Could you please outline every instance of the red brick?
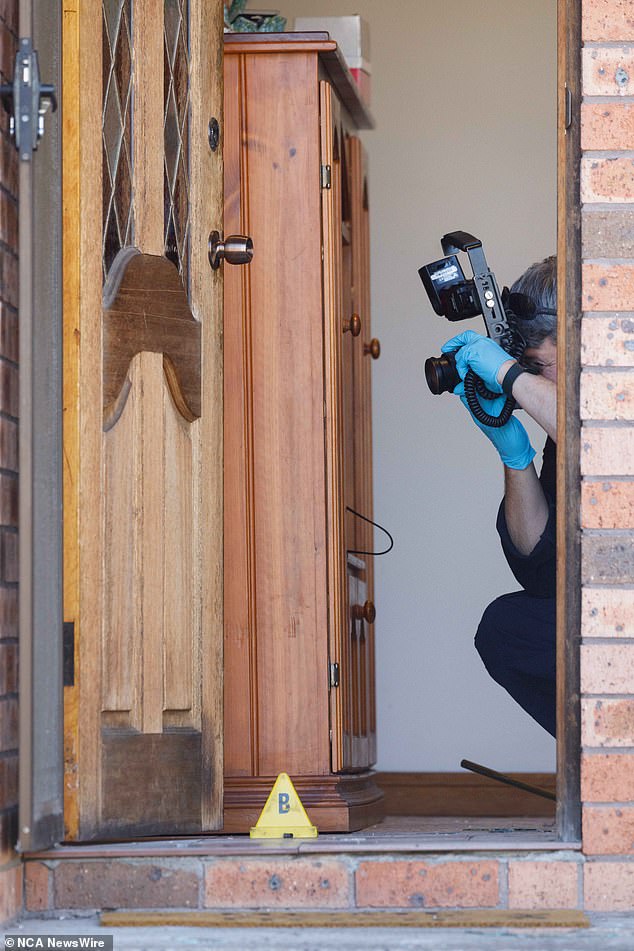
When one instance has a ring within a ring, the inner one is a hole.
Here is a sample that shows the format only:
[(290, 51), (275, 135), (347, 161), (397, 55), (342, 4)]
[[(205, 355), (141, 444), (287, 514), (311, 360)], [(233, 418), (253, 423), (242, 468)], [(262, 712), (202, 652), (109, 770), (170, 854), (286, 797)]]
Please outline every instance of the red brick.
[(588, 855), (629, 854), (634, 852), (634, 808), (625, 806), (607, 808), (585, 805), (583, 811), (583, 826), (582, 837), (584, 853)]
[(16, 588), (4, 588), (0, 587), (0, 640), (11, 638), (16, 638), (18, 633), (18, 593)]
[(634, 310), (634, 264), (607, 264), (587, 263), (582, 266), (582, 297), (584, 310), (595, 311), (629, 311)]
[(634, 863), (621, 861), (609, 862), (587, 862), (584, 867), (584, 908), (589, 911), (629, 911), (634, 909)]
[(583, 754), (581, 761), (581, 797), (584, 802), (627, 802), (634, 801), (634, 754), (617, 753), (607, 754)]
[(555, 861), (526, 861), (509, 861), (509, 908), (538, 909), (577, 908), (579, 904), (579, 866), (578, 862)]
[(25, 892), (25, 906), (27, 911), (44, 911), (51, 909), (51, 897), (52, 875), (49, 869), (44, 863), (33, 861), (25, 862), (25, 878), (24, 882)]
[(18, 565), (18, 537), (16, 533), (8, 530), (0, 528), (0, 580), (9, 583), (17, 583), (19, 578)]
[(142, 908), (180, 907), (187, 908), (198, 907), (199, 899), (200, 873), (189, 866), (185, 868), (179, 861), (138, 862), (119, 860), (80, 861), (61, 862), (54, 871), (54, 907), (59, 909)]
[(581, 330), (581, 361), (583, 366), (627, 366), (634, 367), (634, 318), (615, 314), (609, 317), (586, 316), (582, 319)]
[(599, 96), (630, 95), (634, 94), (634, 46), (624, 46), (619, 48), (609, 47), (587, 47), (582, 50), (583, 90), (585, 96)]
[(17, 804), (18, 796), (18, 758), (17, 753), (3, 756), (0, 760), (0, 809), (6, 809)]
[(14, 861), (16, 857), (15, 846), (17, 839), (17, 833), (18, 811), (17, 806), (13, 806), (8, 809), (0, 813), (0, 867)]
[(17, 368), (9, 364), (5, 361), (0, 360), (0, 411), (12, 416), (17, 417), (19, 413), (19, 380)]
[(401, 861), (369, 862), (360, 863), (356, 876), (357, 907), (456, 907), (495, 907), (499, 901), (498, 866), (497, 861), (441, 861), (435, 862)]
[(583, 426), (581, 436), (581, 473), (585, 476), (599, 476), (634, 475), (634, 427), (629, 426), (611, 427), (593, 427)]
[(603, 480), (599, 482), (595, 481), (582, 483), (581, 507), (582, 515), (581, 521), (582, 527), (595, 529), (602, 528), (612, 529), (619, 528), (634, 528), (634, 482), (612, 482)]
[[(16, 149), (7, 134), (0, 134), (0, 180), (9, 193), (17, 198), (18, 184), (18, 162)], [(17, 252), (17, 247), (13, 249)]]
[(583, 698), (581, 702), (582, 726), (582, 745), (586, 747), (627, 747), (634, 746), (634, 699), (593, 699)]
[(623, 203), (634, 202), (634, 159), (630, 157), (618, 157), (598, 158), (587, 155), (582, 157), (581, 166), (581, 200), (585, 203), (594, 202)]
[(16, 422), (0, 417), (0, 467), (9, 470), (17, 472), (18, 468), (18, 431)]
[(602, 694), (627, 693), (634, 693), (634, 644), (594, 644), (581, 645), (581, 693)]
[(0, 924), (6, 924), (16, 918), (22, 911), (22, 892), (23, 868), (21, 862), (17, 862), (11, 866), (0, 870)]
[[(18, 268), (17, 257), (7, 253), (3, 253), (0, 257), (0, 298), (5, 302), (17, 309), (18, 303)], [(0, 110), (0, 116), (5, 111)]]
[(18, 227), (17, 204), (5, 191), (0, 190), (0, 241), (2, 241), (10, 247), (17, 248), (18, 238)]
[(16, 699), (0, 699), (0, 752), (17, 749), (18, 743), (18, 703)]
[(582, 637), (634, 637), (634, 591), (630, 589), (612, 589), (585, 587), (582, 591), (582, 606), (581, 629)]
[(0, 695), (16, 693), (18, 688), (18, 651), (17, 644), (9, 644), (5, 643), (0, 645)]
[(15, 527), (17, 528), (18, 522), (18, 479), (5, 474), (0, 474), (0, 525)]
[(15, 33), (18, 27), (18, 3), (14, 0), (0, 0), (0, 18), (5, 21), (9, 29), (10, 29)]
[(629, 150), (634, 149), (634, 104), (622, 102), (616, 102), (590, 103), (586, 102), (581, 104), (581, 149), (586, 150)]
[(17, 363), (19, 359), (19, 325), (17, 312), (3, 303), (0, 308), (0, 356), (6, 357), (7, 359)]
[(346, 908), (351, 906), (351, 877), (347, 865), (340, 860), (278, 859), (218, 861), (207, 865), (205, 872), (205, 907), (246, 907), (250, 908), (281, 907)]
[(15, 38), (14, 31), (11, 30), (6, 23), (0, 20), (0, 67), (5, 82), (12, 80), (15, 45)]
[(630, 0), (584, 0), (582, 7), (582, 36), (584, 41), (621, 41), (634, 39), (634, 11)]
[(580, 411), (582, 419), (605, 420), (634, 420), (634, 371), (626, 370), (617, 371), (605, 370), (584, 370), (581, 375), (580, 390)]

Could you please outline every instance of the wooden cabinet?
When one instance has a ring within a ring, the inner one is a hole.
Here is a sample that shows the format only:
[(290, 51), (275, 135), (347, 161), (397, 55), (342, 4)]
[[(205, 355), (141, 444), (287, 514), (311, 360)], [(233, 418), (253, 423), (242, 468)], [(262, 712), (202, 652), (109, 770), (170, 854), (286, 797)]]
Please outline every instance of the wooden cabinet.
[(278, 772), (289, 773), (312, 819), (322, 831), (350, 831), (378, 820), (382, 798), (371, 771), (376, 755), (372, 531), (371, 367), (379, 346), (370, 333), (367, 159), (356, 130), (373, 125), (334, 44), (325, 34), (228, 37), (225, 42), (225, 233), (250, 234), (256, 251), (249, 267), (225, 268), (225, 831), (246, 831), (254, 824)]

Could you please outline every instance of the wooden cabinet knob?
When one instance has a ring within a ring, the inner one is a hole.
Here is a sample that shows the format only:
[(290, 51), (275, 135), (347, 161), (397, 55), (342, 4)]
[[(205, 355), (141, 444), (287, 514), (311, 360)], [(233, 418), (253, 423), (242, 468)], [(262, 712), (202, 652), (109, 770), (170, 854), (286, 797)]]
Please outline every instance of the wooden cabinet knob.
[(369, 355), (375, 360), (380, 357), (381, 347), (380, 342), (377, 338), (373, 338), (368, 345), (368, 343), (364, 343), (364, 355)]
[(359, 315), (355, 313), (349, 319), (345, 320), (344, 319), (343, 328), (344, 333), (349, 331), (353, 337), (357, 337), (361, 332), (361, 319)]
[(368, 600), (362, 605), (357, 604), (352, 606), (352, 615), (355, 620), (364, 620), (369, 624), (374, 623), (376, 616), (376, 609), (374, 603)]

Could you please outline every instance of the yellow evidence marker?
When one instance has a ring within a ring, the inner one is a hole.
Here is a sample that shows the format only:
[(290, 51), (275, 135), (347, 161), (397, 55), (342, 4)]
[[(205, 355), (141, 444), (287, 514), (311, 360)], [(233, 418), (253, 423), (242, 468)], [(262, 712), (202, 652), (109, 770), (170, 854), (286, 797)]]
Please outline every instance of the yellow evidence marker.
[(284, 772), (279, 774), (255, 826), (250, 829), (250, 837), (255, 838), (313, 838), (318, 836), (317, 828), (312, 825), (289, 776)]

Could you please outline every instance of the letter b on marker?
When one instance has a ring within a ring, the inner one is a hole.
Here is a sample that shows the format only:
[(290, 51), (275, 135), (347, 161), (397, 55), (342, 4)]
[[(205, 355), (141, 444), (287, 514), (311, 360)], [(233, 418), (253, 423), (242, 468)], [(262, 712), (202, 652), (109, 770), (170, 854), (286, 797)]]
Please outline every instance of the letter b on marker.
[(287, 814), (290, 810), (290, 794), (287, 792), (282, 792), (278, 794), (278, 810), (279, 814)]

